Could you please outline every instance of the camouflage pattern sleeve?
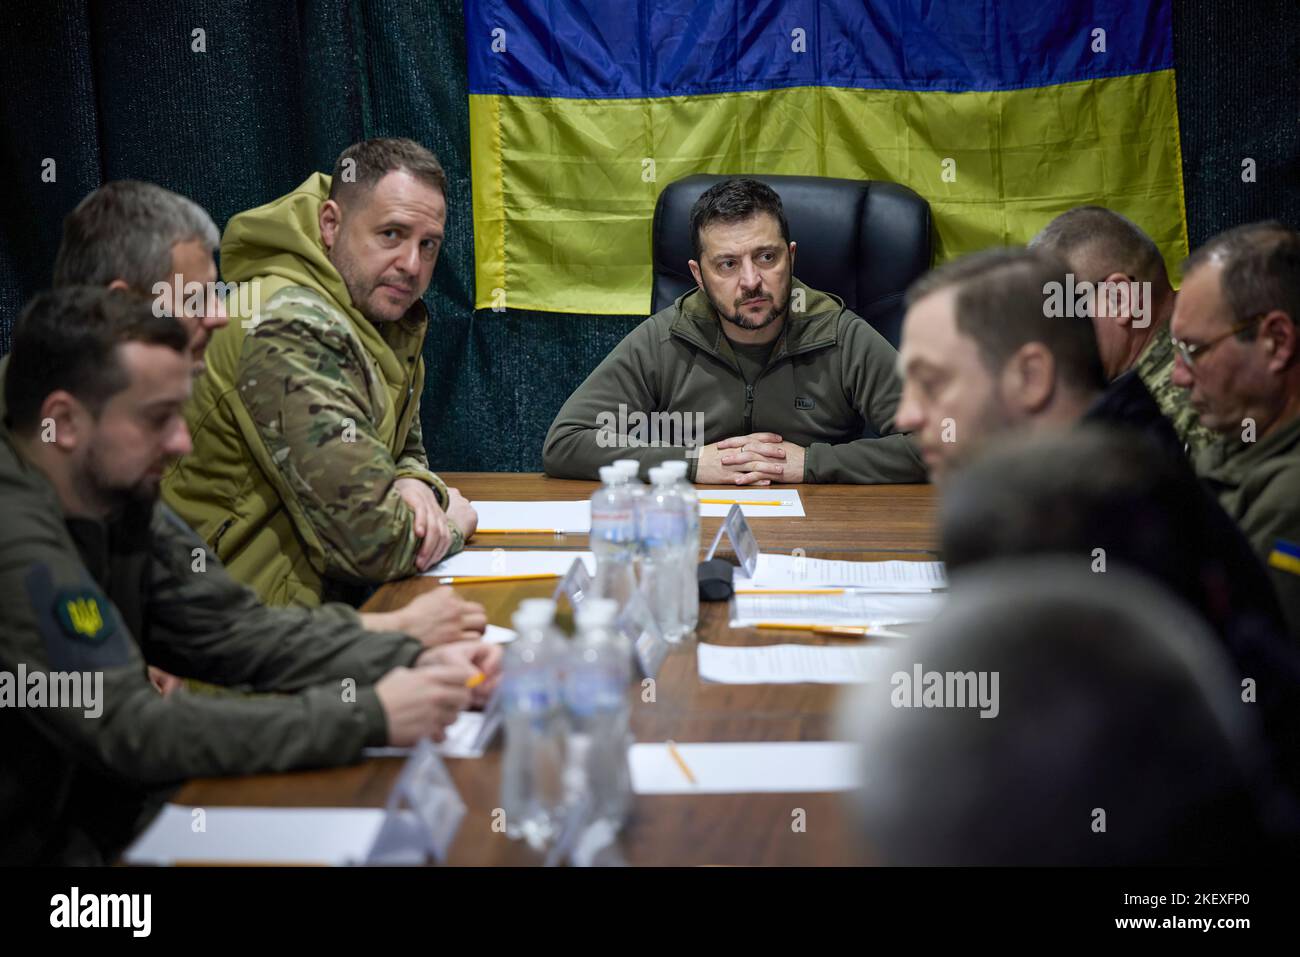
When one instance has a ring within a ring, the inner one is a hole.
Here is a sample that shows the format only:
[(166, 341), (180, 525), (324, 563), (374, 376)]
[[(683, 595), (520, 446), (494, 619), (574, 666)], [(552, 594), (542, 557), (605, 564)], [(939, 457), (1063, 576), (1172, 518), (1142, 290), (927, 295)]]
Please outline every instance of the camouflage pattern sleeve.
[(448, 499), (446, 484), (430, 469), (426, 451), (423, 443), (420, 413), (420, 399), (416, 398), (416, 406), (406, 438), (405, 444), (396, 461), (397, 476), (416, 478), (431, 486), (440, 504), (445, 510)]
[[(449, 499), (446, 483), (429, 469), (427, 454), (423, 443), (419, 404), (418, 400), (407, 436), (405, 445), (397, 460), (397, 478), (415, 478), (425, 483), (431, 487), (444, 511)], [(454, 524), (449, 522), (452, 539), (451, 543), (445, 555), (450, 556), (462, 550), (465, 542), (463, 534)]]
[(1138, 359), (1135, 368), (1163, 413), (1170, 421), (1175, 431), (1187, 446), (1189, 460), (1194, 460), (1197, 454), (1217, 440), (1217, 435), (1200, 424), (1198, 415), (1188, 400), (1188, 391), (1175, 385), (1171, 379), (1175, 362), (1174, 349), (1167, 329), (1161, 331)]
[(269, 476), (306, 547), (313, 564), (321, 575), (353, 583), (378, 583), (414, 574), (418, 543), (413, 530), (414, 514), (396, 491), (397, 465), (373, 423), (385, 407), (384, 384), (372, 378), (362, 348), (342, 318), (302, 297), (273, 304), (246, 336), (241, 355), (238, 384), (239, 398), (256, 432), (248, 441), (259, 443), (272, 472)]

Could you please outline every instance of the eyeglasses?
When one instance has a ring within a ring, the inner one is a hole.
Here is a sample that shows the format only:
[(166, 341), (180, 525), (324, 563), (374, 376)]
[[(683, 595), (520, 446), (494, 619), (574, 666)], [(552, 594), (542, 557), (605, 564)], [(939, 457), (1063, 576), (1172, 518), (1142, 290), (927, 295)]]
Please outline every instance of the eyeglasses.
[(1171, 336), (1172, 343), (1189, 369), (1195, 368), (1195, 358), (1203, 355), (1216, 345), (1230, 337), (1235, 335), (1257, 323), (1265, 317), (1268, 313), (1263, 313), (1232, 326), (1227, 332), (1204, 343), (1198, 344), (1190, 343)]

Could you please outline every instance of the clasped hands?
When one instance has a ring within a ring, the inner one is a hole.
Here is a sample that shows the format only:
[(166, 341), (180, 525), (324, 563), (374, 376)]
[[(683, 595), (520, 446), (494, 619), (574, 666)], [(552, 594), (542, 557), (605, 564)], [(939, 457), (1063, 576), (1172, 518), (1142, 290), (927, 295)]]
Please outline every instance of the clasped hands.
[(758, 432), (729, 438), (701, 447), (694, 481), (700, 484), (725, 484), (765, 486), (774, 483), (798, 483), (803, 481), (805, 448), (783, 440), (780, 435), (768, 432)]

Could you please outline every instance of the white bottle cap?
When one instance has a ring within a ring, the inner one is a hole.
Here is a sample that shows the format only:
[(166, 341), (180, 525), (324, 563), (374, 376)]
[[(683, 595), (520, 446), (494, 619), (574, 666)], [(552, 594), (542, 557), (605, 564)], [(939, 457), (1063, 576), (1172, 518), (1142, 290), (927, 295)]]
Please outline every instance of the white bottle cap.
[(684, 478), (687, 473), (688, 467), (685, 460), (669, 460), (662, 463), (660, 467), (676, 478)]
[(662, 466), (655, 466), (650, 469), (648, 474), (651, 484), (656, 485), (663, 484), (669, 477)]
[(640, 463), (634, 459), (620, 459), (613, 462), (613, 467), (620, 470), (630, 481), (637, 478), (640, 468)]
[(550, 599), (537, 598), (522, 600), (512, 616), (512, 622), (516, 631), (544, 627), (552, 622), (556, 608), (555, 602)]
[(599, 477), (602, 482), (607, 485), (615, 484), (621, 482), (626, 481), (626, 477), (622, 471), (613, 465), (599, 467)]
[(580, 630), (596, 627), (611, 626), (617, 617), (618, 613), (618, 603), (614, 599), (589, 597), (575, 610), (575, 623)]

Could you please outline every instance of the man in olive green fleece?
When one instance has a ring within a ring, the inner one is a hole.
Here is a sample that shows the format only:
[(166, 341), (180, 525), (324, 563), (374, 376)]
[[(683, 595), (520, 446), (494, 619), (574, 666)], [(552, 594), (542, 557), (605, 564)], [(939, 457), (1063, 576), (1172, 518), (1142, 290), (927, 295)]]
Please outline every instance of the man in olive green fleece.
[[(358, 613), (338, 604), (316, 609), (269, 609), (226, 575), (218, 560), (205, 561), (199, 539), (156, 497), (166, 462), (190, 449), (181, 409), (190, 388), (193, 336), (174, 317), (153, 314), (147, 300), (97, 287), (69, 287), (36, 296), (15, 325), (0, 436), (0, 503), (5, 531), (0, 548), (0, 864), (110, 862), (145, 822), (168, 788), (189, 777), (278, 771), (353, 762), (367, 745), (412, 744), (425, 734), (440, 739), (446, 726), (496, 678), (500, 653), (476, 641), (429, 646), (403, 634), (366, 630)], [(146, 677), (145, 658), (175, 673), (276, 694), (252, 696), (160, 695)], [(470, 692), (465, 684), (477, 670), (491, 679)]]
[(461, 547), (474, 530), (477, 517), (467, 501), (430, 471), (420, 429), (419, 407), (425, 374), (421, 350), (429, 316), (420, 298), (429, 286), (446, 220), (445, 175), (433, 154), (409, 140), (379, 139), (356, 144), (340, 155), (333, 177), (316, 173), (289, 195), (232, 218), (222, 240), (223, 279), (252, 287), (226, 303), (233, 322), (214, 333), (206, 353), (207, 368), (186, 411), (195, 451), (177, 464), (163, 482), (167, 502), (211, 545), (233, 576), (251, 586), (268, 605), (314, 605), (329, 597), (355, 601), (367, 586), (421, 572)]
[(832, 295), (808, 288), (792, 276), (795, 252), (779, 196), (769, 187), (754, 180), (734, 179), (712, 186), (692, 207), (691, 227), (696, 257), (688, 263), (699, 286), (641, 324), (604, 359), (564, 404), (548, 431), (543, 452), (545, 472), (557, 477), (596, 479), (599, 467), (621, 458), (637, 458), (643, 470), (667, 460), (686, 458), (690, 480), (703, 484), (768, 485), (774, 483), (900, 483), (925, 481), (925, 470), (910, 439), (892, 424), (901, 388), (895, 369), (896, 353), (887, 341)]
[(1277, 223), (1261, 223), (1234, 228), (1212, 239), (1189, 258), (1172, 321), (1172, 337), (1179, 357), (1172, 377), (1176, 385), (1189, 390), (1189, 402), (1199, 413), (1201, 423), (1221, 435), (1219, 441), (1205, 450), (1196, 461), (1197, 470), (1267, 566), (1292, 638), (1300, 640), (1300, 330), (1300, 234)]

